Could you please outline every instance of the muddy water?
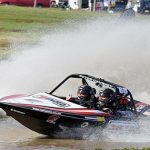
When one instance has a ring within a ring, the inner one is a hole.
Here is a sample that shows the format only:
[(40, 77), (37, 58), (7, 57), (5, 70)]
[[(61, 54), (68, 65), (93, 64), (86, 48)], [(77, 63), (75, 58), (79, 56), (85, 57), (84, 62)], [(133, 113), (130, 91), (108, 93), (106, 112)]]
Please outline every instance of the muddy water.
[[(110, 138), (110, 132), (108, 137), (91, 137), (87, 140), (83, 140), (65, 139), (51, 139), (47, 137), (34, 132), (24, 127), (11, 118), (0, 119), (0, 149), (3, 150), (7, 149), (8, 150), (30, 150), (34, 149), (39, 150), (50, 150), (48, 149), (55, 150), (67, 150), (71, 149), (78, 150), (82, 149), (95, 150), (96, 148), (100, 148), (108, 150), (109, 149), (123, 148), (127, 147), (130, 148), (132, 147), (137, 148), (141, 148), (150, 146), (149, 142), (147, 141), (143, 142), (137, 141), (132, 142), (134, 141), (128, 142), (131, 140), (127, 139), (130, 137), (126, 134), (125, 135), (124, 140), (122, 135), (120, 135), (120, 137), (122, 136), (122, 141), (120, 141), (120, 139), (118, 135), (117, 135), (119, 139), (114, 140), (111, 136)], [(130, 138), (136, 135), (134, 133)], [(116, 133), (112, 136), (116, 137)]]
[(6, 119), (1, 119), (0, 122), (0, 149), (14, 149), (16, 148), (17, 150), (17, 146), (19, 150), (19, 147), (17, 145), (17, 143), (24, 141), (25, 141), (31, 138), (36, 137), (36, 134), (29, 131), (24, 127), (19, 124), (11, 118), (4, 118)]
[[(135, 99), (140, 99), (141, 101), (150, 102), (150, 66), (149, 68), (150, 60), (150, 42), (148, 33), (150, 32), (150, 22), (145, 20), (135, 20), (131, 22), (122, 22), (118, 23), (117, 20), (97, 20), (84, 24), (73, 24), (72, 27), (67, 30), (57, 30), (53, 33), (46, 33), (36, 45), (29, 48), (25, 45), (17, 45), (17, 50), (20, 46), (21, 53), (16, 53), (11, 55), (10, 59), (0, 62), (0, 96), (2, 96), (19, 93), (34, 93), (38, 92), (49, 91), (66, 76), (73, 73), (85, 73), (97, 76), (123, 85), (129, 88), (133, 94)], [(100, 147), (104, 149), (111, 149), (127, 147), (137, 147), (139, 148), (149, 146), (150, 139), (149, 120), (144, 121), (145, 128), (140, 132), (130, 134), (130, 132), (124, 133), (111, 133), (107, 131), (101, 135), (98, 130), (94, 132), (88, 140), (60, 139), (50, 139), (44, 136), (31, 131), (17, 123), (17, 122), (10, 118), (0, 119), (0, 149), (4, 150), (5, 149), (11, 150), (30, 149), (44, 150), (51, 149), (55, 150), (62, 149), (94, 149)]]

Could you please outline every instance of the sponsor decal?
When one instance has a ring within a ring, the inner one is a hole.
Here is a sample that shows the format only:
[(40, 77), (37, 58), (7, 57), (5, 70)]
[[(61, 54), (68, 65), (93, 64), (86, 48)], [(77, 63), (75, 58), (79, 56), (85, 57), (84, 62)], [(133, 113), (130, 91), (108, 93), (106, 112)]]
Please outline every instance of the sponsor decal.
[(36, 102), (42, 102), (42, 101), (35, 99), (25, 99), (25, 100), (33, 103)]
[(12, 108), (11, 110), (10, 108), (10, 111), (18, 113), (25, 115), (25, 112), (20, 111)]
[(105, 122), (105, 118), (103, 117), (98, 116), (97, 119), (97, 121), (101, 122)]
[(129, 118), (129, 119), (134, 117), (135, 115), (134, 116), (133, 112), (129, 111), (118, 111), (116, 112), (122, 116), (120, 117), (128, 118)]
[(62, 115), (60, 114), (62, 113), (51, 110), (46, 110), (38, 108), (33, 108), (32, 110), (38, 111), (46, 113), (48, 113), (56, 115)]
[(95, 121), (101, 122), (105, 122), (105, 117), (98, 116), (95, 116), (91, 117), (85, 117), (85, 119)]
[(60, 107), (64, 107), (63, 108), (71, 106), (69, 104), (53, 98), (52, 97), (48, 97), (43, 95), (39, 95), (37, 96), (33, 96), (34, 98), (38, 98), (46, 100), (48, 100), (54, 104)]
[(81, 125), (82, 128), (89, 126), (89, 123), (87, 122), (83, 122)]
[(60, 107), (69, 107), (70, 105), (66, 103), (59, 101), (55, 99), (49, 99), (52, 103)]
[(129, 130), (138, 129), (139, 128), (138, 124), (136, 122), (126, 121), (119, 121), (115, 120), (117, 121), (113, 120), (111, 120), (108, 122), (107, 129), (120, 129), (118, 130), (122, 129), (126, 129), (128, 130), (131, 129)]
[(88, 80), (92, 81), (97, 82), (97, 80), (87, 76), (81, 75), (79, 76), (81, 77)]
[(57, 115), (51, 115), (51, 117), (50, 115), (46, 121), (47, 122), (54, 124), (56, 123), (56, 121), (61, 117)]

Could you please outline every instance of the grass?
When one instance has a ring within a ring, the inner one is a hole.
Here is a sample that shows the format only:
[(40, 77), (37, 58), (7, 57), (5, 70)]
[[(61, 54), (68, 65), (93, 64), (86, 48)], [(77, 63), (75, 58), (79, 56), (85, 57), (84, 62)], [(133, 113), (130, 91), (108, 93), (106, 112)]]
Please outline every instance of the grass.
[(74, 21), (73, 20), (85, 21), (94, 15), (89, 12), (81, 11), (65, 11), (61, 9), (43, 8), (42, 9), (38, 8), (27, 7), (7, 6), (0, 6), (0, 56), (3, 56), (8, 54), (9, 47), (10, 43), (9, 41), (14, 41), (18, 40), (19, 42), (26, 43), (26, 42), (31, 43), (37, 40), (37, 38), (44, 32), (48, 32), (46, 31), (52, 30), (58, 26), (63, 26), (64, 22), (68, 20)]
[(35, 41), (41, 36), (41, 34), (47, 33), (48, 31), (52, 31), (56, 29), (68, 28), (70, 24), (74, 22), (75, 23), (88, 21), (93, 18), (100, 16), (107, 16), (110, 14), (104, 13), (91, 13), (90, 11), (80, 10), (75, 10), (67, 11), (62, 9), (50, 8), (36, 8), (28, 7), (8, 6), (0, 6), (0, 56), (4, 56), (8, 54), (9, 54), (10, 41), (16, 41), (18, 42), (31, 44), (36, 42)]
[(47, 26), (51, 26), (62, 23), (67, 19), (86, 19), (92, 16), (93, 15), (89, 12), (81, 11), (65, 11), (61, 9), (45, 8), (40, 9), (40, 8), (25, 7), (9, 6), (1, 6), (0, 9), (0, 30), (7, 31), (5, 32), (12, 31), (17, 31), (21, 30), (23, 31), (32, 29), (36, 28), (38, 30), (40, 26), (46, 25)]
[[(76, 22), (83, 22), (87, 21), (96, 17), (111, 17), (109, 16), (114, 17), (119, 16), (119, 14), (97, 13), (92, 13), (89, 11), (84, 11), (80, 10), (76, 11), (66, 11), (61, 9), (45, 8), (40, 9), (40, 8), (23, 7), (11, 6), (0, 6), (0, 54), (1, 58), (5, 57), (5, 56), (9, 55), (9, 45), (11, 40), (16, 40), (25, 43), (25, 42), (30, 43), (36, 41), (40, 34), (44, 31), (44, 32), (52, 30), (57, 26), (58, 27), (64, 28), (69, 24), (65, 24), (66, 21), (71, 22), (75, 21)], [(137, 19), (146, 20), (144, 19), (149, 19), (148, 15), (145, 16), (137, 15)], [(122, 150), (138, 150), (135, 148), (123, 148), (125, 149), (120, 149)], [(150, 148), (143, 148), (140, 150), (150, 150)], [(94, 150), (102, 150), (101, 148), (97, 148)]]
[(30, 44), (35, 42), (41, 35), (41, 34), (54, 30), (57, 26), (57, 28), (62, 27), (60, 28), (69, 26), (69, 23), (67, 24), (66, 22), (71, 22), (75, 21), (75, 22), (79, 21), (80, 22), (90, 20), (88, 19), (94, 17), (97, 15), (88, 11), (66, 11), (61, 9), (49, 8), (36, 8), (28, 7), (8, 6), (0, 6), (0, 56), (3, 56), (8, 54), (9, 53), (10, 41), (17, 41), (23, 43), (28, 43)]
[[(75, 10), (67, 11), (62, 9), (50, 8), (36, 8), (28, 7), (8, 6), (0, 6), (0, 56), (3, 55), (3, 56), (9, 54), (10, 41), (15, 41), (23, 43), (28, 43), (30, 44), (35, 43), (40, 36), (45, 33), (57, 29), (67, 28), (74, 23), (75, 26), (77, 22), (81, 22), (79, 23), (85, 22), (97, 17), (100, 19), (103, 18), (108, 19), (108, 17), (119, 17), (120, 14), (98, 13), (82, 10)], [(149, 19), (149, 16), (142, 17), (138, 15), (138, 19), (144, 18)]]

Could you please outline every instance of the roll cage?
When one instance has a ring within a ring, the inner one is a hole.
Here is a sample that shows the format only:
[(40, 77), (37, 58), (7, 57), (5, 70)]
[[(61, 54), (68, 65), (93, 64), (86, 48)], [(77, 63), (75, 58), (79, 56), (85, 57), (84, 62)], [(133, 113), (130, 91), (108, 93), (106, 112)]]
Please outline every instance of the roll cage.
[(105, 79), (95, 77), (90, 75), (82, 74), (74, 74), (70, 75), (67, 77), (61, 82), (51, 91), (47, 94), (53, 95), (54, 92), (68, 80), (68, 79), (73, 78), (78, 78), (82, 80), (82, 84), (84, 85), (88, 85), (88, 81), (87, 83), (88, 80), (94, 82), (96, 87), (97, 85), (99, 88), (103, 88), (102, 87), (107, 85), (109, 87), (113, 89), (114, 89), (114, 93), (110, 98), (108, 101), (109, 102), (113, 100), (116, 95), (122, 95), (126, 97), (128, 97), (128, 99), (130, 102), (131, 111), (132, 111), (136, 112), (136, 108), (134, 102), (133, 97), (130, 91), (126, 88), (120, 85), (104, 80)]

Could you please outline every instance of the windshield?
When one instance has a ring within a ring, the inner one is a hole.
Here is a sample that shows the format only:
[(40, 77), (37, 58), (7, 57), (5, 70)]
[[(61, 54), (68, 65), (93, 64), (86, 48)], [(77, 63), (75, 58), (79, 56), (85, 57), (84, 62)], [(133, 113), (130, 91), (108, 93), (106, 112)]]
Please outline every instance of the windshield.
[(68, 96), (77, 97), (77, 91), (79, 87), (80, 86), (84, 84), (88, 84), (90, 86), (95, 89), (96, 93), (95, 96), (98, 97), (100, 92), (104, 90), (106, 88), (110, 88), (114, 91), (116, 90), (111, 86), (107, 84), (102, 84), (104, 85), (100, 84), (100, 85), (96, 83), (96, 81), (91, 80), (87, 79), (77, 78), (71, 78), (73, 77), (69, 78), (64, 82), (57, 88), (51, 94), (56, 96), (59, 97), (66, 97)]
[(114, 92), (113, 96), (110, 98), (110, 102), (111, 101), (116, 99), (113, 99), (119, 96), (126, 97), (131, 103), (131, 110), (137, 111), (134, 104), (132, 95), (128, 89), (120, 85), (107, 81), (103, 79), (87, 75), (83, 74), (74, 74), (72, 75), (71, 75), (66, 78), (53, 89), (49, 94), (56, 96), (63, 99), (66, 99), (70, 97), (77, 97), (77, 93), (78, 89), (81, 85), (87, 85), (91, 86), (96, 94), (94, 96), (98, 98), (99, 96), (99, 92), (100, 94), (103, 90), (108, 88), (113, 90)]
[(53, 95), (60, 97), (61, 96), (62, 97), (66, 97), (70, 95), (71, 96), (76, 97), (77, 95), (77, 90), (80, 85), (82, 85), (82, 79), (80, 78), (71, 78), (69, 79), (63, 84), (55, 91), (54, 90)]

